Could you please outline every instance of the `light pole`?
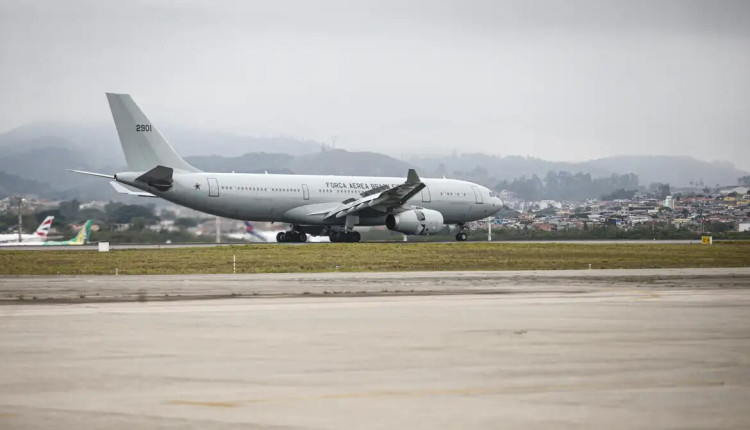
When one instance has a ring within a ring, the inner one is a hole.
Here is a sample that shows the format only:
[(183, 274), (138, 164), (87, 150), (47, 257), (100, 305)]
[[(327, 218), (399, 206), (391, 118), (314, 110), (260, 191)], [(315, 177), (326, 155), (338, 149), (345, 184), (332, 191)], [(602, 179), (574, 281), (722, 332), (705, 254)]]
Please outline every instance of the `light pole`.
[(24, 199), (19, 195), (20, 196), (16, 196), (18, 207), (18, 243), (22, 242), (22, 203)]

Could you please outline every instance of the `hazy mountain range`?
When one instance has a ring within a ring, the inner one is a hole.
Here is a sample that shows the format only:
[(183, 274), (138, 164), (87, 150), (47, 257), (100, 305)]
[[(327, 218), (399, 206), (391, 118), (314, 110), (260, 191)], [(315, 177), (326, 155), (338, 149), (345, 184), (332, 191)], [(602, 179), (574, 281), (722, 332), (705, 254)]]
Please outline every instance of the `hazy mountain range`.
[[(283, 137), (259, 138), (176, 128), (161, 130), (185, 158), (200, 169), (210, 171), (238, 172), (387, 176), (405, 176), (408, 167), (416, 167), (422, 176), (443, 176), (474, 181), (493, 188), (500, 181), (535, 175), (543, 178), (548, 171), (561, 171), (590, 173), (594, 177), (633, 173), (637, 175), (641, 186), (660, 181), (675, 186), (705, 185), (710, 186), (735, 184), (738, 177), (749, 174), (736, 168), (729, 162), (707, 162), (684, 156), (631, 156), (611, 157), (574, 163), (548, 161), (536, 158), (512, 156), (491, 156), (484, 154), (464, 154), (440, 157), (415, 157), (405, 161), (377, 152), (352, 152), (328, 147), (318, 142)], [(0, 135), (0, 198), (16, 193), (35, 194), (43, 197), (64, 199), (76, 197), (81, 200), (116, 199), (116, 195), (105, 181), (65, 172), (69, 168), (109, 173), (127, 170), (114, 126), (91, 126), (56, 123), (31, 123)]]

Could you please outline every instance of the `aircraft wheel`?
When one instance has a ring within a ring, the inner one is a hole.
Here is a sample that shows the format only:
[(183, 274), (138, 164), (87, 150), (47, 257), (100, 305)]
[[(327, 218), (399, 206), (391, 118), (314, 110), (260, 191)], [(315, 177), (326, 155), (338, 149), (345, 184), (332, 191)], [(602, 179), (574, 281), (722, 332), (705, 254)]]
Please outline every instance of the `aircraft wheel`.
[(297, 241), (301, 243), (305, 243), (307, 240), (307, 234), (303, 233), (304, 232), (299, 232), (298, 234)]
[(281, 243), (286, 241), (286, 233), (284, 232), (279, 232), (278, 234), (277, 232), (276, 238), (277, 242)]
[(456, 235), (456, 240), (459, 241), (465, 241), (467, 240), (467, 236), (466, 233), (461, 232)]
[(339, 242), (339, 235), (337, 232), (333, 232), (329, 234), (329, 236), (330, 242), (335, 243)]
[(361, 234), (359, 232), (355, 231), (354, 231), (350, 233), (349, 241), (352, 242), (360, 242), (361, 238)]

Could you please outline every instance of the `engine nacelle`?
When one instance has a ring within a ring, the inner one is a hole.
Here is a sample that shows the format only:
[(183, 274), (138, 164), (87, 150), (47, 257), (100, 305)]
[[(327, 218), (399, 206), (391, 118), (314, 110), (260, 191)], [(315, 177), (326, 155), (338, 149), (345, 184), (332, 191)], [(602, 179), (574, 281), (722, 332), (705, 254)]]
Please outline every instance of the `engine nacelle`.
[(425, 235), (434, 234), (440, 231), (444, 224), (444, 219), (441, 213), (437, 211), (428, 209), (415, 209), (393, 214), (386, 215), (386, 227), (390, 230), (409, 235)]

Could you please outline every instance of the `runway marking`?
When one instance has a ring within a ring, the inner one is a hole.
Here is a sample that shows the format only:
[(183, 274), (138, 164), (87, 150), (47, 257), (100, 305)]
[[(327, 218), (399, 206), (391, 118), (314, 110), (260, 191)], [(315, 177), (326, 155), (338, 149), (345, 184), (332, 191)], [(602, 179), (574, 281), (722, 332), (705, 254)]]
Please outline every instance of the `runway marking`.
[(213, 402), (199, 401), (177, 400), (167, 402), (167, 404), (174, 405), (183, 405), (202, 406), (215, 407), (228, 408), (241, 406), (242, 402)]
[(653, 292), (650, 292), (638, 297), (638, 299), (643, 300), (658, 299), (662, 297), (658, 294)]
[(171, 405), (184, 405), (218, 407), (238, 407), (247, 404), (340, 399), (358, 399), (392, 397), (429, 397), (445, 395), (482, 395), (505, 394), (531, 394), (561, 392), (579, 389), (601, 391), (611, 390), (642, 389), (690, 387), (720, 387), (725, 385), (725, 381), (709, 380), (702, 381), (686, 381), (682, 383), (650, 383), (646, 381), (639, 383), (622, 384), (600, 383), (559, 385), (551, 386), (475, 387), (410, 390), (384, 390), (365, 392), (356, 392), (332, 394), (259, 398), (254, 398), (230, 401), (207, 401), (173, 400), (165, 403)]

